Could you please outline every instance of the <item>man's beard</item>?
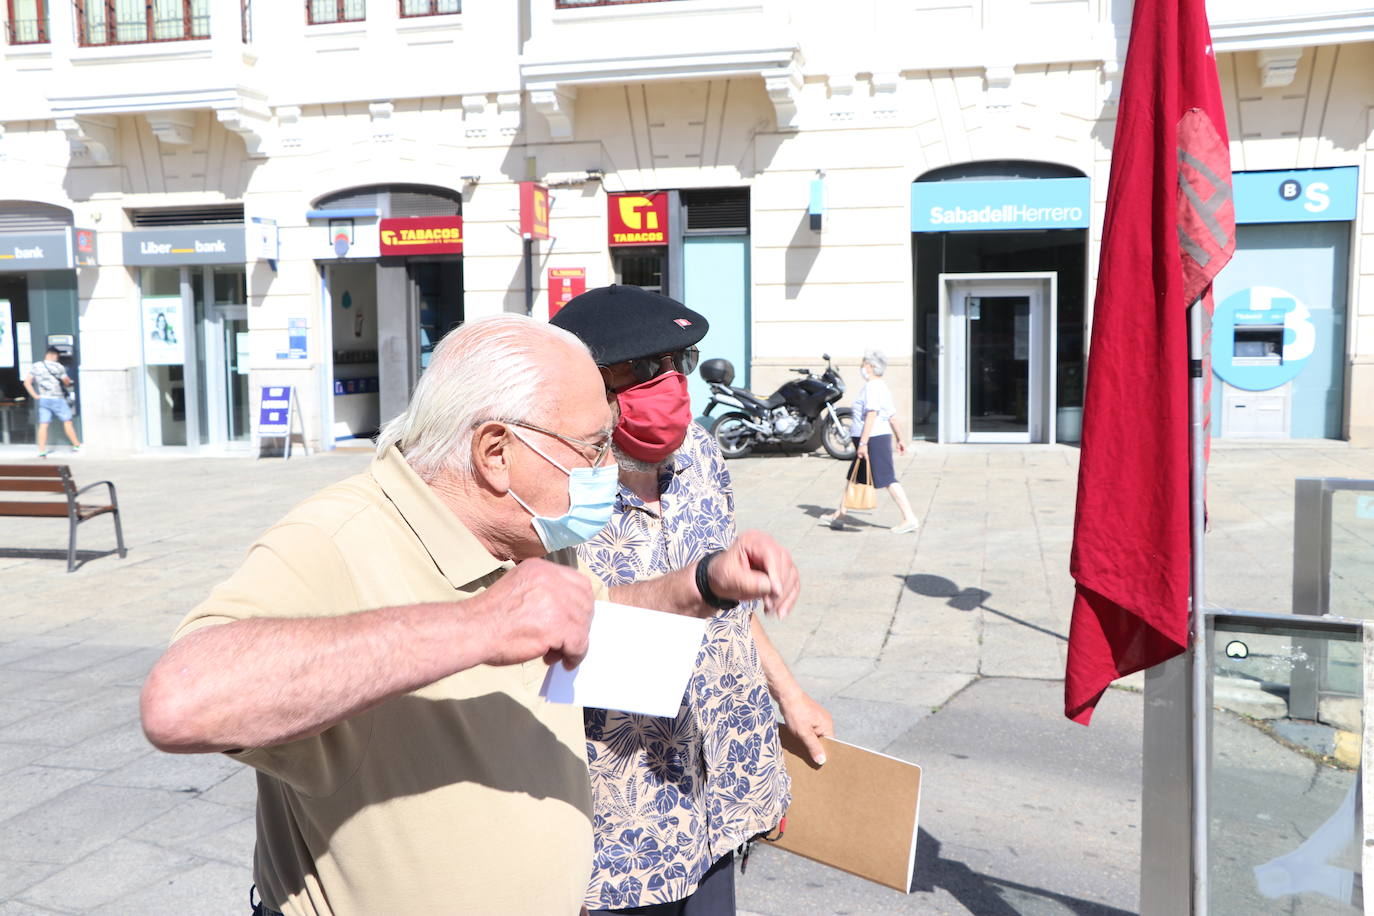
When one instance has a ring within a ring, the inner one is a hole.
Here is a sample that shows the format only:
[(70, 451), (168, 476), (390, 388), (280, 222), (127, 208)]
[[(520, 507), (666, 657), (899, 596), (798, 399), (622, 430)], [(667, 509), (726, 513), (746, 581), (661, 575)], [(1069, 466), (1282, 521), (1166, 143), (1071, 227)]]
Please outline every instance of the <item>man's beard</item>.
[(665, 463), (673, 459), (671, 454), (659, 462), (646, 462), (629, 455), (613, 442), (612, 451), (618, 466), (621, 470), (646, 473), (655, 472)]

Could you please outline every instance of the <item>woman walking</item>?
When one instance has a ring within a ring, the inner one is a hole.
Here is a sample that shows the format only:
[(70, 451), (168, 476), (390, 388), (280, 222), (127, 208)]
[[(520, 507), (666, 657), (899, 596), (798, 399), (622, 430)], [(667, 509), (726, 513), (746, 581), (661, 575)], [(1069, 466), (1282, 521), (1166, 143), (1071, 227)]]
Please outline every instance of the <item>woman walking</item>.
[[(901, 534), (914, 532), (920, 524), (902, 487), (895, 477), (892, 454), (894, 441), (899, 454), (906, 454), (906, 444), (898, 429), (895, 418), (896, 408), (890, 391), (883, 379), (887, 362), (883, 352), (876, 350), (867, 350), (859, 369), (866, 382), (854, 402), (850, 433), (857, 446), (857, 454), (846, 478), (846, 489), (850, 481), (866, 482), (870, 480), (875, 487), (888, 490), (901, 515), (901, 521), (891, 529), (892, 533)], [(842, 529), (845, 512), (843, 497), (837, 510), (821, 518), (834, 529)]]

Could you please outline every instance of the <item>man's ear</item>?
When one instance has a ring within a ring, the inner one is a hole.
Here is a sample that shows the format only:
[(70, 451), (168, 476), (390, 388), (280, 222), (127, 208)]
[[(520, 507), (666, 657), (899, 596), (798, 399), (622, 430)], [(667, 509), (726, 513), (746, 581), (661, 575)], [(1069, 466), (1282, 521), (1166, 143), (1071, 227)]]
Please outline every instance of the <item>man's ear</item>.
[(503, 496), (509, 489), (511, 449), (514, 443), (514, 439), (505, 425), (495, 421), (489, 421), (480, 425), (474, 432), (472, 440), (472, 454), (475, 478), (485, 488)]

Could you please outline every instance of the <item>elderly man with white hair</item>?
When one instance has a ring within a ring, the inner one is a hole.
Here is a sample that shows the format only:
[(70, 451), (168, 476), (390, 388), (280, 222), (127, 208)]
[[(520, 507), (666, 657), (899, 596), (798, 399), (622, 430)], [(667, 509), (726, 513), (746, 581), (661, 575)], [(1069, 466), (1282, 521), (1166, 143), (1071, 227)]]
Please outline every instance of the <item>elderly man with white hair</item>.
[[(572, 548), (606, 524), (616, 487), (616, 465), (607, 459), (613, 423), (598, 371), (581, 342), (564, 331), (520, 316), (472, 321), (442, 340), (406, 411), (384, 428), (370, 469), (307, 498), (253, 544), (242, 566), (184, 619), (143, 687), (143, 729), (156, 747), (175, 753), (225, 752), (258, 771), (257, 834), (254, 869), (261, 914), (404, 913), (414, 912), (576, 914), (591, 866), (591, 811), (581, 709), (544, 702), (537, 694), (548, 664), (574, 665), (586, 652), (593, 601), (605, 588), (579, 566)], [(784, 551), (763, 534), (745, 533), (710, 566), (707, 588), (712, 595), (769, 599), (781, 614), (795, 601), (798, 579)], [(616, 601), (705, 617), (712, 612), (691, 568), (611, 591)]]
[[(896, 407), (890, 390), (883, 379), (888, 360), (880, 350), (866, 350), (859, 370), (866, 383), (854, 401), (851, 422), (851, 436), (857, 447), (857, 454), (846, 477), (846, 489), (850, 482), (871, 483), (875, 488), (886, 489), (901, 514), (901, 521), (890, 529), (891, 533), (902, 534), (915, 532), (920, 524), (901, 485), (896, 478), (892, 456), (894, 444), (899, 454), (905, 455), (907, 448), (896, 421)], [(835, 512), (822, 516), (822, 521), (838, 531), (843, 528), (846, 510), (843, 499)]]

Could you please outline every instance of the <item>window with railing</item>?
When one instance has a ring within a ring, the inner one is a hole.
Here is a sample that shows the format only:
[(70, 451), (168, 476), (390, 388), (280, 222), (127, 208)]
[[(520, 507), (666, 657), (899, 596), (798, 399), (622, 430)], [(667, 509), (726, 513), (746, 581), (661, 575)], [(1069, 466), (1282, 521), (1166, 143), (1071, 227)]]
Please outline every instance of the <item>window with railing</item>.
[(76, 6), (80, 44), (84, 46), (99, 46), (202, 39), (210, 36), (210, 0), (76, 0)]
[(555, 9), (569, 9), (632, 4), (637, 3), (670, 2), (672, 0), (556, 0)]
[(399, 8), (401, 17), (418, 17), (461, 13), (461, 0), (399, 0)]
[(307, 23), (312, 25), (365, 20), (365, 0), (306, 0)]
[(7, 40), (11, 45), (28, 44), (42, 44), (48, 42), (48, 13), (46, 0), (8, 0)]

